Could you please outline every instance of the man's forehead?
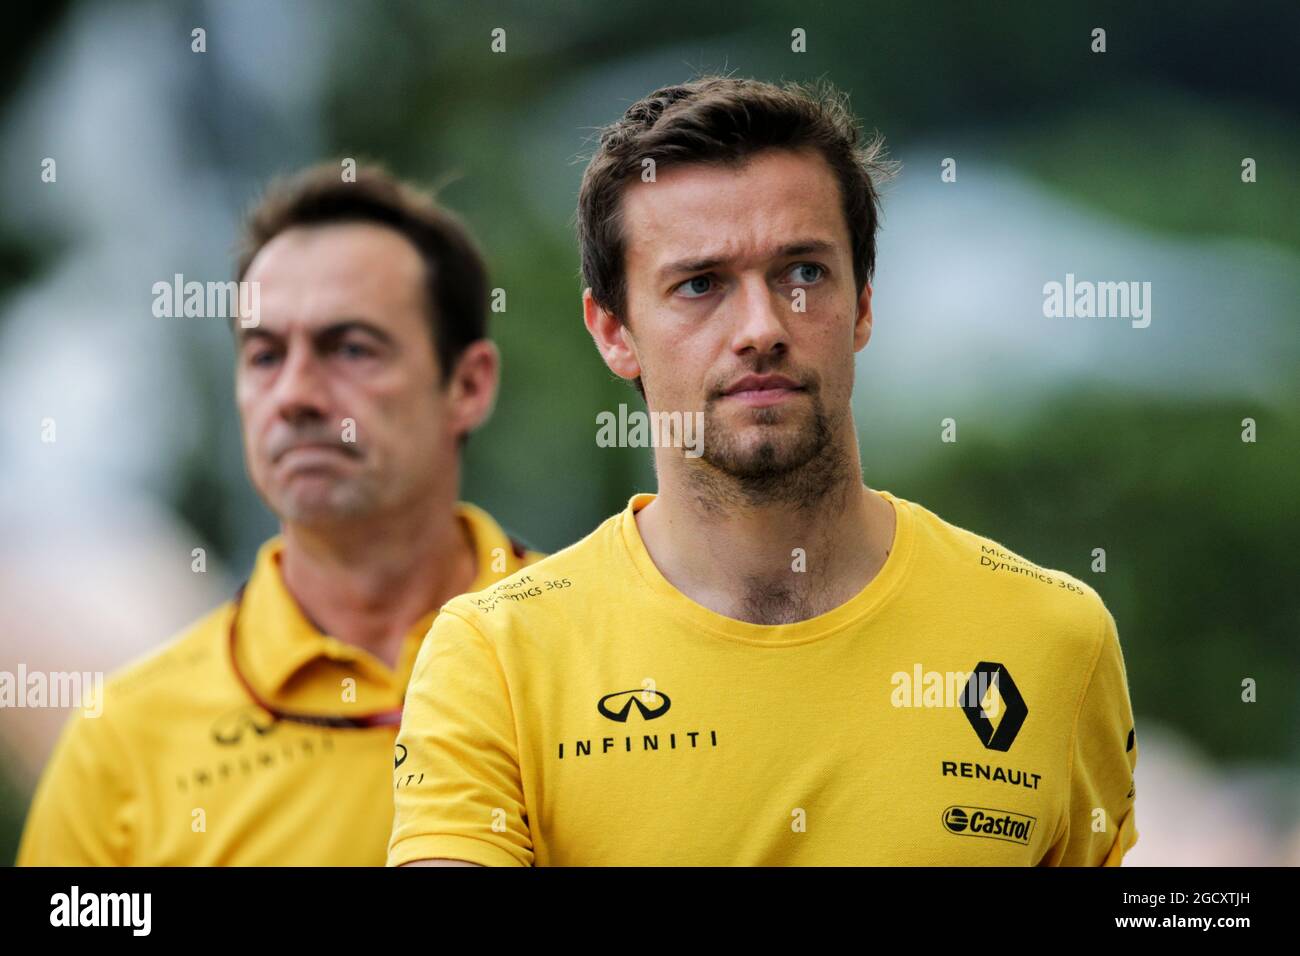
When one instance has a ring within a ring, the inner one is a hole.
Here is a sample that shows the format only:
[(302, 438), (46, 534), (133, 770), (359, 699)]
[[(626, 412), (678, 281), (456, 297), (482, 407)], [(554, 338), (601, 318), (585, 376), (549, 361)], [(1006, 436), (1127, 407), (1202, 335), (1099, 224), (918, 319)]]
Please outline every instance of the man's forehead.
[(726, 258), (772, 254), (793, 241), (818, 241), (832, 245), (847, 239), (837, 182), (828, 165), (816, 154), (773, 151), (739, 165), (693, 164), (667, 170), (653, 182), (636, 181), (624, 191), (621, 224), (627, 253), (652, 266), (686, 257)]
[(267, 332), (284, 333), (299, 325), (309, 331), (326, 328), (344, 317), (368, 317), (374, 320), (420, 310), (424, 301), (423, 264), (416, 249), (399, 233), (386, 227), (362, 222), (289, 229), (273, 238), (257, 254), (245, 275), (245, 280), (258, 283), (262, 317), (261, 325)]
[(293, 227), (273, 237), (259, 251), (249, 266), (244, 279), (261, 281), (264, 285), (310, 282), (352, 287), (373, 285), (381, 288), (398, 277), (419, 277), (423, 262), (413, 244), (395, 230), (377, 223), (349, 222)]

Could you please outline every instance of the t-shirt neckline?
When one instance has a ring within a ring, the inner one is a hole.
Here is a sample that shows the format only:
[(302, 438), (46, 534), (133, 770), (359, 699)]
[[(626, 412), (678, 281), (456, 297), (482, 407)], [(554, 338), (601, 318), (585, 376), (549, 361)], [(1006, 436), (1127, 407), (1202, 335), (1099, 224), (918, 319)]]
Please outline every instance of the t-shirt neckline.
[(853, 625), (860, 625), (875, 615), (900, 588), (908, 573), (914, 548), (914, 518), (909, 502), (881, 489), (868, 489), (889, 502), (894, 507), (895, 519), (894, 538), (884, 564), (870, 582), (848, 601), (826, 612), (800, 622), (772, 625), (756, 624), (728, 617), (699, 604), (673, 586), (662, 574), (651, 558), (639, 533), (634, 514), (657, 497), (654, 493), (633, 494), (620, 517), (620, 537), (625, 555), (641, 578), (668, 611), (689, 626), (732, 641), (761, 646), (791, 646), (819, 640)]

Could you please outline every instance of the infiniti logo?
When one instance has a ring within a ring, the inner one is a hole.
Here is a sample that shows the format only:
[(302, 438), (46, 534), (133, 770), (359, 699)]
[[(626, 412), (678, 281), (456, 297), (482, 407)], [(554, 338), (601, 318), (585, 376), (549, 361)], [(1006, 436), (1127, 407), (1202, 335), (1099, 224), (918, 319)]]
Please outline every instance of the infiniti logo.
[[(608, 694), (601, 698), (597, 705), (597, 710), (602, 716), (617, 722), (626, 722), (633, 704), (635, 704), (644, 720), (653, 720), (665, 714), (672, 704), (668, 696), (658, 691), (647, 691), (639, 688)], [(643, 702), (641, 695), (655, 697), (661, 699), (661, 706), (653, 710)], [(618, 710), (613, 710), (606, 706), (606, 702), (626, 695), (627, 699)]]
[(235, 745), (243, 740), (246, 731), (251, 731), (258, 738), (264, 737), (276, 729), (276, 721), (259, 708), (250, 706), (244, 706), (221, 717), (213, 724), (211, 732), (215, 742), (224, 745)]
[(706, 753), (719, 746), (717, 728), (685, 729), (677, 721), (651, 727), (640, 727), (628, 720), (634, 704), (642, 721), (655, 720), (667, 713), (672, 705), (667, 695), (653, 688), (653, 681), (647, 679), (642, 687), (610, 693), (600, 698), (596, 707), (598, 713), (607, 720), (627, 725), (621, 738), (611, 735), (618, 732), (607, 728), (596, 731), (596, 736), (583, 736), (556, 742), (556, 760), (566, 760), (566, 742), (569, 746), (567, 759), (585, 760), (591, 757), (657, 753), (665, 755), (650, 759), (667, 759), (666, 754)]

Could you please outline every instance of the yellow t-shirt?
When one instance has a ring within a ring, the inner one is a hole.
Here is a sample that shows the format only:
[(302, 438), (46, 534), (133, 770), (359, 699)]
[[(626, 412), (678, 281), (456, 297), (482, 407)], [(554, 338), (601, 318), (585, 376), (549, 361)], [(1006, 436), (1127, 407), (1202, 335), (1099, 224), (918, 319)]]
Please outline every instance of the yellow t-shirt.
[(897, 514), (894, 543), (880, 573), (854, 598), (825, 614), (795, 624), (757, 625), (725, 617), (687, 599), (660, 574), (641, 541), (634, 513), (655, 497), (642, 493), (583, 540), (482, 592), (460, 596), (444, 606), (416, 660), (400, 734), (390, 866), (432, 857), (493, 865), (1116, 865), (1136, 840), (1132, 783), (1137, 753), (1124, 665), (1114, 620), (1093, 588), (1068, 575), (1037, 567), (992, 541), (947, 523), (919, 505), (880, 491)]
[[(76, 714), (65, 727), (33, 799), (18, 854), (18, 865), (383, 865), (393, 812), (391, 780), (395, 727), (333, 728), (273, 720), (251, 701), (232, 669), (229, 638), (233, 602), (226, 602), (169, 643), (105, 681), (101, 715)], [(410, 629), (395, 670), (368, 652), (320, 633), (306, 618), (286, 589), (278, 566), (283, 544), (277, 536), (262, 546), (238, 609), (238, 669), (263, 699), (279, 710), (317, 715), (361, 715), (400, 707), (412, 664), (437, 610)], [(479, 589), (542, 557), (519, 546), (483, 510), (464, 503), (456, 507), (476, 543)]]

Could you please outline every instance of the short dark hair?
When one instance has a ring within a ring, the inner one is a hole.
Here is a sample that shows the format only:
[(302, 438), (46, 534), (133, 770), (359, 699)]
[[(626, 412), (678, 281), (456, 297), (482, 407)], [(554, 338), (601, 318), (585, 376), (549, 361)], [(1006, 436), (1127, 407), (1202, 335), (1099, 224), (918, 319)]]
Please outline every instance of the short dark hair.
[(397, 179), (379, 165), (360, 165), (353, 180), (344, 180), (340, 165), (324, 163), (273, 182), (245, 218), (238, 249), (237, 278), (242, 280), (257, 253), (278, 234), (291, 228), (353, 222), (377, 223), (394, 229), (415, 246), (425, 265), (427, 310), (433, 347), (445, 380), (468, 345), (487, 336), (488, 288), (486, 267), (479, 248), (460, 219), (437, 203), (432, 194)]
[(874, 272), (880, 205), (878, 185), (895, 173), (898, 165), (886, 159), (883, 138), (877, 134), (862, 143), (857, 121), (848, 108), (846, 96), (827, 83), (777, 85), (757, 80), (707, 75), (687, 83), (660, 88), (630, 106), (621, 118), (600, 131), (598, 147), (585, 170), (579, 193), (577, 221), (583, 279), (597, 303), (626, 323), (625, 239), (621, 226), (621, 193), (629, 181), (641, 174), (643, 161), (653, 159), (657, 170), (672, 165), (702, 163), (726, 165), (739, 164), (766, 149), (814, 149), (821, 154), (837, 177), (851, 241), (855, 280), (859, 294)]

